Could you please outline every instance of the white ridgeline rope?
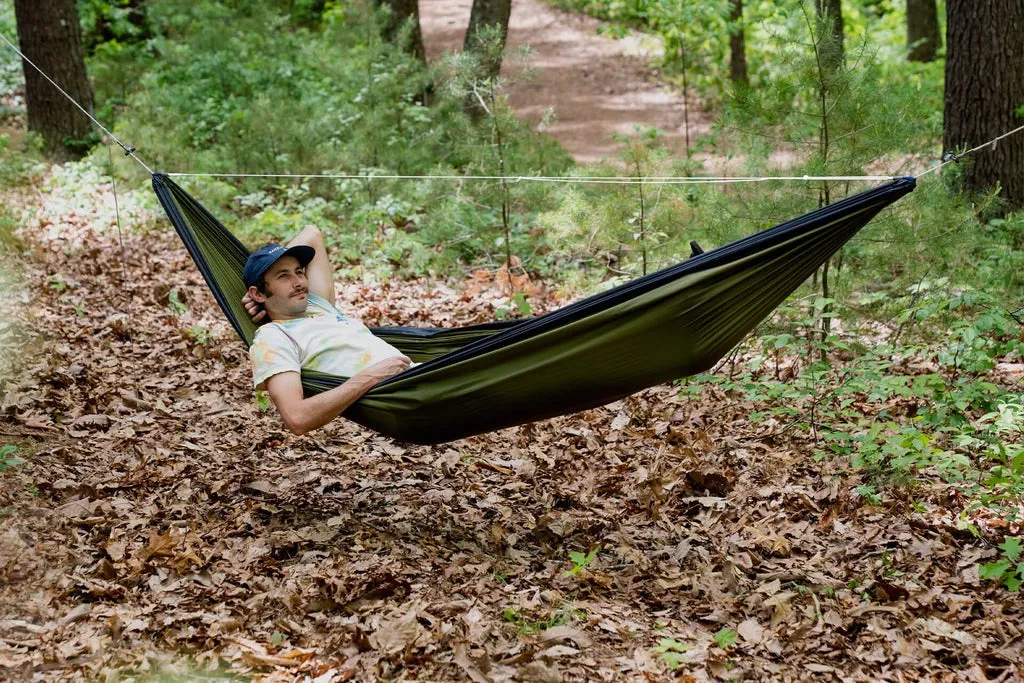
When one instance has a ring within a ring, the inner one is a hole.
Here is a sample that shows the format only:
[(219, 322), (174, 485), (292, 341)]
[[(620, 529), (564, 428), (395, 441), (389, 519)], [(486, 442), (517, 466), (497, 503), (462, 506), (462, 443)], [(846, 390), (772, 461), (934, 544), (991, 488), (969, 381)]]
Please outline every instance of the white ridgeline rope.
[[(165, 175), (176, 177), (269, 178), (314, 178), (368, 180), (482, 180), (516, 182), (580, 183), (597, 184), (643, 184), (684, 185), (756, 183), (785, 181), (794, 182), (823, 181), (891, 181), (903, 176), (881, 175), (827, 176), (700, 176), (684, 177), (662, 176), (639, 177), (635, 176), (572, 176), (564, 177), (542, 176), (450, 175), (328, 174), (254, 174), (232, 173), (188, 173), (176, 172)], [(135, 154), (135, 149), (124, 144), (0, 32), (0, 39), (37, 71), (97, 126), (124, 150), (126, 156), (130, 156), (152, 175), (154, 171)], [(949, 153), (943, 156), (943, 162), (928, 169), (913, 177), (920, 178), (962, 158), (1023, 130), (1024, 124), (989, 141), (960, 153)]]
[(718, 184), (755, 183), (776, 181), (890, 181), (900, 176), (876, 175), (838, 176), (767, 176), (763, 177), (709, 176), (678, 177), (672, 176), (560, 176), (447, 175), (329, 174), (252, 174), (230, 173), (166, 173), (172, 177), (268, 178), (307, 178), (374, 180), (480, 180), (516, 182), (534, 182), (586, 184)]
[(943, 162), (928, 169), (917, 175), (916, 179), (940, 169), (948, 164), (958, 162), (962, 157), (970, 154), (989, 146), (993, 146), (1003, 139), (1021, 131), (1024, 130), (1024, 125), (1020, 126), (1001, 135), (989, 141), (960, 153), (947, 153), (944, 157)]
[(60, 92), (110, 138), (116, 142), (124, 151), (126, 156), (130, 156), (147, 170), (151, 175), (153, 173), (152, 169), (133, 153), (135, 150), (121, 142), (114, 134), (105, 127), (88, 111), (80, 104), (49, 76), (13, 44), (7, 37), (0, 33), (0, 39), (5, 43), (27, 63), (32, 67)]

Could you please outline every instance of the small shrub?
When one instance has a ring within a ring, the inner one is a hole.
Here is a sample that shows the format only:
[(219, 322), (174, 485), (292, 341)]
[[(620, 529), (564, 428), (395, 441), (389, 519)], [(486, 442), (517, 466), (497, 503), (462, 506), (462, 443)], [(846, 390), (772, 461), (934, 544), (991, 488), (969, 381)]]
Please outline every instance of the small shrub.
[(1000, 581), (1010, 592), (1017, 592), (1024, 581), (1024, 562), (1018, 562), (1021, 555), (1021, 539), (1016, 537), (1007, 537), (999, 547), (1001, 551), (1001, 558), (995, 562), (981, 565), (979, 572), (980, 578)]

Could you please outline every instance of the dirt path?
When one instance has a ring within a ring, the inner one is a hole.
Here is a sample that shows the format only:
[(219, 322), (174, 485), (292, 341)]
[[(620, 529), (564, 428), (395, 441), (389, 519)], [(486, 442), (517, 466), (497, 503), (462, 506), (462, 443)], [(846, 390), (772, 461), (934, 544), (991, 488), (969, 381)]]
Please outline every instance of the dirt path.
[[(649, 63), (659, 48), (651, 39), (628, 38), (617, 41), (597, 34), (599, 20), (555, 10), (541, 0), (514, 0), (507, 43), (510, 50), (528, 44), (532, 52), (528, 65), (537, 73), (531, 82), (518, 82), (511, 85), (510, 102), (521, 114), (532, 121), (539, 121), (546, 107), (554, 107), (556, 118), (547, 130), (579, 162), (592, 162), (616, 153), (621, 146), (611, 138), (614, 133), (632, 133), (637, 125), (653, 126), (665, 132), (665, 144), (681, 153), (686, 146), (682, 95), (663, 85)], [(445, 52), (461, 49), (471, 7), (471, 0), (420, 0), (421, 23), (428, 59), (435, 59)], [(690, 140), (709, 132), (710, 120), (690, 99)]]

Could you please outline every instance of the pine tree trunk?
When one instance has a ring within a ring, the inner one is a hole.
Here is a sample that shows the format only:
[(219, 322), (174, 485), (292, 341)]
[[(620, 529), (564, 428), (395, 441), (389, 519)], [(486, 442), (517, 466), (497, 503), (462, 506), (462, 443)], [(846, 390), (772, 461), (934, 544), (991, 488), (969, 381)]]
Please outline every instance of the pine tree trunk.
[[(93, 98), (85, 67), (79, 22), (74, 0), (15, 0), (15, 13), (20, 46), (23, 53), (87, 110), (92, 112)], [(93, 130), (89, 120), (31, 65), (24, 63), (29, 130), (40, 133), (44, 138), (47, 150), (51, 157), (59, 161), (80, 158), (88, 149)]]
[(481, 29), (488, 26), (498, 26), (501, 45), (495, 46), (488, 46), (496, 49), (486, 49), (481, 76), (485, 78), (493, 78), (499, 76), (501, 65), (501, 58), (507, 36), (509, 22), (511, 11), (511, 0), (473, 0), (470, 19), (464, 41), (463, 50), (467, 52), (477, 52), (481, 50), (480, 40), (481, 36)]
[(815, 0), (817, 15), (822, 22), (826, 22), (830, 29), (831, 39), (827, 44), (827, 48), (823, 52), (823, 58), (827, 66), (838, 67), (844, 63), (844, 26), (841, 8), (841, 0)]
[[(971, 148), (1023, 124), (1024, 118), (1015, 115), (1015, 110), (1024, 105), (1024, 4), (1019, 0), (947, 0), (947, 56), (945, 77), (944, 128), (943, 146), (947, 150)], [(981, 191), (1000, 183), (1006, 208), (1011, 211), (1024, 207), (1024, 132), (1000, 141), (994, 148), (985, 148), (965, 159), (963, 181), (967, 189)]]
[(730, 65), (731, 79), (734, 84), (745, 86), (749, 84), (747, 65), (745, 53), (745, 32), (743, 22), (743, 0), (731, 0), (730, 27), (730, 50), (731, 54)]
[(390, 17), (389, 22), (385, 29), (385, 36), (389, 41), (394, 42), (400, 38), (407, 23), (411, 25), (412, 29), (408, 44), (404, 46), (407, 50), (425, 64), (426, 60), (423, 42), (418, 5), (418, 0), (378, 0), (381, 4), (390, 7)]
[(938, 15), (936, 0), (907, 0), (906, 16), (907, 30), (908, 61), (925, 62), (933, 61), (941, 44)]

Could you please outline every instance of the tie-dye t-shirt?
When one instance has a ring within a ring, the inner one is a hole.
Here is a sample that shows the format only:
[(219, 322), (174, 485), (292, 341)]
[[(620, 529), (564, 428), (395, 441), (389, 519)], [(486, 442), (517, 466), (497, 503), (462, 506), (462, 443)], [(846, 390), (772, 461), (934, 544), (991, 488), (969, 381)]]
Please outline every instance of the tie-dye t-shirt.
[(396, 348), (374, 336), (361, 322), (347, 318), (325, 299), (311, 293), (308, 297), (306, 317), (292, 320), (267, 323), (257, 330), (250, 352), (255, 387), (261, 389), (268, 378), (278, 373), (308, 369), (349, 378), (371, 365), (388, 357), (404, 355)]

